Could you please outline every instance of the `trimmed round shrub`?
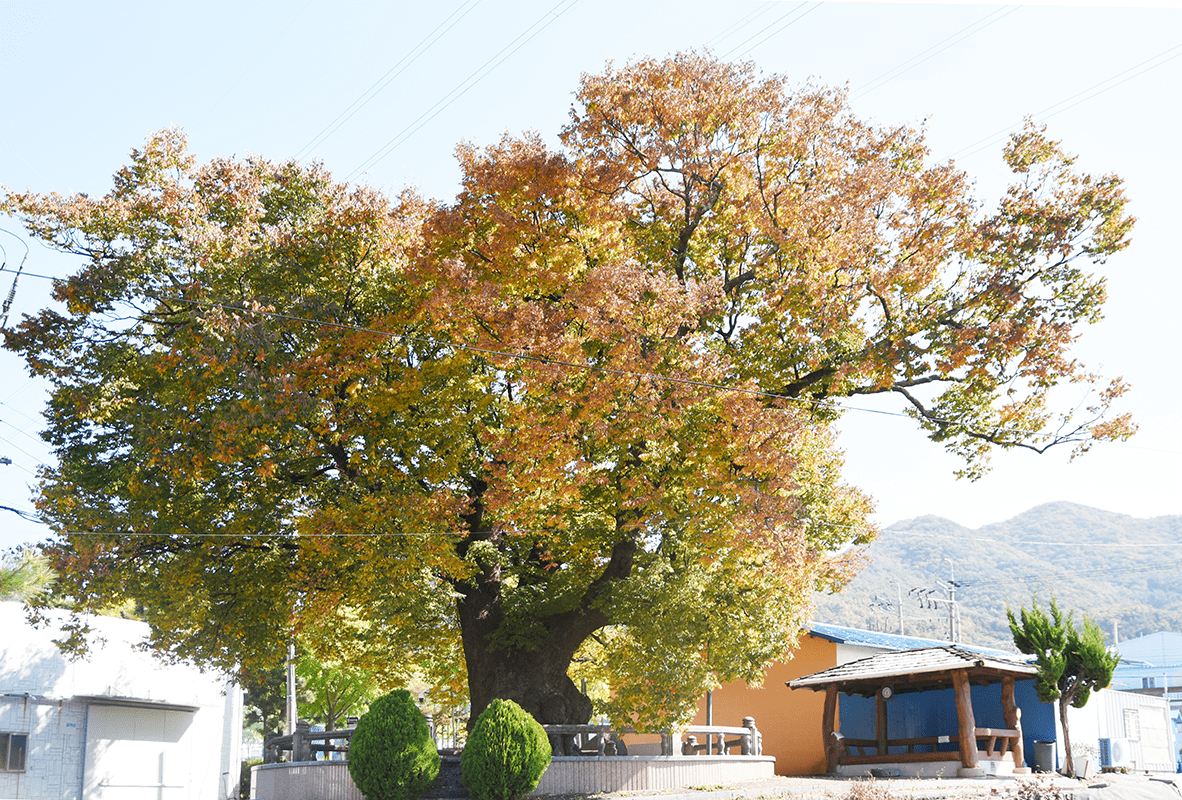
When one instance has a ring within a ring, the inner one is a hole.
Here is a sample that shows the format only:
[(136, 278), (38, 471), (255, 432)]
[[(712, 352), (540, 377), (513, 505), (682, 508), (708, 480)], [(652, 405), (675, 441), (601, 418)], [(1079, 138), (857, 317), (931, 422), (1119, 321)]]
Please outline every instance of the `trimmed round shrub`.
[(517, 800), (536, 788), (551, 759), (551, 747), (544, 729), (532, 716), (513, 701), (496, 699), (480, 714), (461, 754), (462, 780), (476, 800)]
[(350, 743), (348, 754), (348, 768), (353, 781), (368, 800), (417, 800), (436, 780), (440, 767), (440, 758), (430, 734), (428, 723), (407, 690), (397, 690), (376, 700), (358, 722)]

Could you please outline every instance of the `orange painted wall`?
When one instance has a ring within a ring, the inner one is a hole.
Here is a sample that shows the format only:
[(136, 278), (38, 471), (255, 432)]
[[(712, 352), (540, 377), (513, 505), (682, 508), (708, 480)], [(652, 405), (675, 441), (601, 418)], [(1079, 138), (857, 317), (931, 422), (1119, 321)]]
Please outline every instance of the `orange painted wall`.
[[(762, 687), (750, 687), (742, 682), (726, 684), (713, 692), (713, 724), (727, 726), (740, 726), (744, 716), (753, 716), (763, 739), (763, 754), (776, 757), (775, 772), (780, 775), (824, 774), (825, 761), (821, 730), (825, 693), (808, 690), (790, 690), (784, 682), (836, 666), (836, 643), (805, 633), (792, 658), (774, 663), (769, 670)], [(706, 700), (702, 698), (693, 724), (703, 726), (706, 722)], [(840, 729), (838, 719), (834, 724)]]

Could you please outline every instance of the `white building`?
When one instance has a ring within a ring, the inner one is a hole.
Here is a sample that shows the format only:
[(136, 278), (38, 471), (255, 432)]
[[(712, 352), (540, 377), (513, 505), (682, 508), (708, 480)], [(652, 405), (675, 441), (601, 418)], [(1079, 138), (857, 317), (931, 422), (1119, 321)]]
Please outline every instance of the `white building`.
[(1121, 691), (1151, 697), (1165, 698), (1170, 703), (1170, 713), (1175, 741), (1182, 742), (1182, 632), (1160, 632), (1122, 642), (1117, 645), (1122, 660), (1113, 674), (1112, 688)]
[(164, 665), (136, 646), (146, 638), (147, 626), (141, 622), (105, 617), (90, 618), (90, 624), (101, 639), (85, 660), (69, 662), (52, 642), (54, 630), (30, 627), (20, 603), (0, 602), (0, 800), (225, 800), (238, 797), (242, 719), (242, 691), (218, 677), (184, 665)]

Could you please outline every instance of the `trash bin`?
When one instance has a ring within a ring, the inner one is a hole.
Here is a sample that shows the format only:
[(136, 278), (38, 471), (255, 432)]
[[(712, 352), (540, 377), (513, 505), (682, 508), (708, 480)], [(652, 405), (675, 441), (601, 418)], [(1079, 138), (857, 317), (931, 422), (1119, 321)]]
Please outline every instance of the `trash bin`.
[(1033, 742), (1034, 764), (1034, 769), (1036, 772), (1047, 773), (1054, 772), (1056, 758), (1055, 745), (1055, 741), (1036, 740)]

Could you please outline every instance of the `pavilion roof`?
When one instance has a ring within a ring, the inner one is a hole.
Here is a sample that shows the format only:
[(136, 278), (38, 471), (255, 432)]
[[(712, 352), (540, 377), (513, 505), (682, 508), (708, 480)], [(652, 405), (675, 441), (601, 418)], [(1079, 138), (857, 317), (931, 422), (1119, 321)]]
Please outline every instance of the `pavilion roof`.
[(1020, 680), (1033, 678), (1037, 672), (1036, 666), (1026, 661), (971, 651), (955, 645), (881, 653), (806, 676), (787, 683), (788, 688), (822, 690), (835, 683), (841, 693), (871, 696), (884, 686), (891, 686), (895, 693), (926, 691), (952, 687), (952, 672), (966, 670), (971, 684), (986, 685), (999, 682), (1008, 677)]

